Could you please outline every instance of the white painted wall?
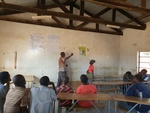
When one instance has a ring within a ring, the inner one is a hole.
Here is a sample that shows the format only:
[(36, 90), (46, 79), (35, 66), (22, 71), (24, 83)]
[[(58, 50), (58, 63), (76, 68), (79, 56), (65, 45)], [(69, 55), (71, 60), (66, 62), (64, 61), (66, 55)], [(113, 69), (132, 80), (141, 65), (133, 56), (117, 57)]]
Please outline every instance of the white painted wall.
[(137, 52), (140, 51), (150, 51), (150, 21), (148, 24), (147, 22), (147, 26), (146, 30), (140, 30), (126, 29), (123, 31), (124, 35), (120, 37), (120, 67), (119, 65), (120, 69), (120, 70), (119, 74), (122, 75), (128, 70), (132, 72), (134, 74), (138, 73), (137, 72)]
[[(24, 75), (34, 75), (39, 78), (44, 75), (45, 75), (49, 76), (51, 80), (55, 82), (57, 81), (58, 73), (58, 63), (59, 53), (62, 51), (66, 52), (66, 55), (70, 55), (71, 51), (75, 55), (69, 59), (67, 63), (68, 63), (69, 67), (68, 68), (68, 74), (72, 80), (78, 80), (80, 75), (86, 72), (87, 69), (89, 65), (89, 61), (90, 59), (94, 59), (96, 60), (95, 67), (95, 74), (98, 75), (108, 76), (110, 75), (114, 76), (118, 75), (119, 55), (120, 50), (120, 45), (119, 43), (120, 39), (118, 36), (104, 34), (87, 32), (68, 30), (48, 27), (32, 25), (23, 24), (10, 22), (0, 21), (0, 26), (1, 24), (0, 31), (0, 70), (8, 70), (12, 76), (16, 74), (20, 73)], [(34, 52), (31, 48), (30, 40), (29, 35), (35, 33), (40, 33), (44, 35), (48, 34), (52, 35), (56, 35), (60, 37), (60, 44), (59, 51), (57, 51), (53, 53), (49, 52), (47, 48), (44, 49), (37, 52)], [(83, 56), (79, 55), (79, 51), (78, 47), (80, 44), (85, 45), (89, 50), (86, 56)], [(14, 60), (15, 52), (17, 52), (17, 69), (14, 69)], [(121, 37), (122, 41), (124, 37)]]

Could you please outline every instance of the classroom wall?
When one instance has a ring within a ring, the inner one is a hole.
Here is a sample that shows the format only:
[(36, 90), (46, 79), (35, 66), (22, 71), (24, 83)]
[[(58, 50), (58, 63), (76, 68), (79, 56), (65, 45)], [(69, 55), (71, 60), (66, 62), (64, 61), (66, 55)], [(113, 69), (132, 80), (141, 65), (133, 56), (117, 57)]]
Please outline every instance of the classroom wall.
[(137, 72), (137, 52), (140, 51), (150, 51), (150, 21), (148, 24), (147, 22), (147, 26), (146, 30), (140, 30), (126, 29), (123, 31), (124, 35), (119, 37), (120, 41), (120, 58), (119, 75), (121, 76), (127, 71), (129, 70), (130, 71), (134, 74), (138, 73)]
[[(73, 80), (79, 80), (79, 76), (84, 73), (85, 73), (89, 65), (90, 59), (96, 59), (95, 68), (95, 74), (103, 76), (117, 76), (119, 67), (118, 68), (119, 63), (120, 41), (120, 37), (118, 36), (104, 34), (98, 33), (86, 32), (70, 30), (41, 26), (25, 24), (17, 23), (12, 22), (0, 21), (0, 26), (1, 24), (0, 31), (0, 70), (8, 70), (13, 77), (16, 74), (20, 73), (24, 75), (34, 75), (38, 78), (45, 75), (49, 76), (52, 81), (56, 82), (58, 75), (58, 60), (60, 52), (62, 51), (66, 52), (66, 56), (70, 55), (71, 53), (75, 54), (67, 62), (68, 66), (67, 71), (68, 69), (68, 76)], [(86, 56), (80, 54), (79, 46), (82, 46), (86, 47)], [(38, 34), (37, 38), (41, 37), (41, 40), (34, 39)], [(121, 43), (122, 41), (125, 37), (121, 37)], [(124, 67), (124, 65), (121, 66)]]

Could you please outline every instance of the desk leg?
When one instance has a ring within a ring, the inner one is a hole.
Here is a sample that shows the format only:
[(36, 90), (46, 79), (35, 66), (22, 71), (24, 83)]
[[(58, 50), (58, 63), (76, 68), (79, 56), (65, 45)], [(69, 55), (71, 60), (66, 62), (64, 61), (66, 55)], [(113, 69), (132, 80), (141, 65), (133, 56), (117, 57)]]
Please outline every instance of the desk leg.
[(61, 113), (60, 101), (59, 99), (58, 102), (58, 113)]
[(123, 95), (123, 92), (119, 86), (118, 85), (115, 85), (120, 91)]
[(91, 103), (95, 108), (98, 112), (98, 113), (102, 113), (100, 111), (95, 105), (92, 101), (90, 101)]
[(138, 103), (132, 107), (127, 113), (129, 113), (138, 105), (140, 105)]
[(112, 85), (108, 85), (105, 89), (104, 91), (106, 94), (106, 92), (111, 86)]
[(55, 113), (55, 101), (53, 101), (53, 113)]
[(117, 101), (115, 101), (115, 113), (117, 113)]
[(100, 94), (100, 85), (98, 85), (98, 91)]
[(107, 113), (110, 113), (110, 101), (108, 101), (107, 104)]
[(68, 112), (76, 105), (79, 100), (77, 100), (69, 109), (67, 112)]

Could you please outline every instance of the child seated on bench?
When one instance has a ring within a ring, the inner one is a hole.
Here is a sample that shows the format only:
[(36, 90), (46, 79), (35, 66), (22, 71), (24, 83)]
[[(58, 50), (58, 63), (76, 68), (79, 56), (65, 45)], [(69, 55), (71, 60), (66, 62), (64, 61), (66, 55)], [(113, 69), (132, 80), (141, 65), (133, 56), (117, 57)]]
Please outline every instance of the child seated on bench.
[[(148, 88), (145, 84), (146, 83), (141, 83), (144, 81), (141, 75), (140, 74), (136, 74), (133, 79), (133, 83), (127, 90), (125, 94), (125, 96), (132, 96), (137, 97), (150, 98), (150, 96)], [(150, 109), (150, 105), (137, 105), (139, 106), (135, 107), (135, 109), (134, 109), (130, 112), (137, 113), (138, 110), (140, 113), (147, 113)], [(132, 103), (120, 102), (119, 105), (127, 109), (128, 110), (129, 110), (137, 103)], [(142, 96), (140, 95), (143, 94)]]
[[(97, 89), (96, 88), (93, 84), (89, 84), (88, 81), (88, 77), (84, 74), (83, 73), (80, 77), (82, 84), (83, 85), (78, 86), (77, 91), (76, 89), (76, 94), (96, 94), (97, 93)], [(92, 107), (92, 105), (90, 101), (88, 101), (84, 100), (86, 101), (80, 101), (78, 102), (79, 106), (84, 107)]]
[[(69, 86), (67, 85), (69, 82), (69, 77), (66, 76), (63, 80), (63, 81), (62, 85), (56, 88), (56, 90), (57, 94), (62, 93), (73, 93), (73, 89)], [(66, 106), (64, 107), (71, 106), (72, 102), (72, 100), (61, 100), (60, 103), (61, 108), (62, 107)]]

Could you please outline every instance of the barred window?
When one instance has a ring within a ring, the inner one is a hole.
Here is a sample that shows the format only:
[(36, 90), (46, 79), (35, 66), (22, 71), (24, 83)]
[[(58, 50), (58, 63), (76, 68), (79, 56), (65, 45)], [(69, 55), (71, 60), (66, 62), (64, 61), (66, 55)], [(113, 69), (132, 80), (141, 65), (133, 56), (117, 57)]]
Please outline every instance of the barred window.
[(147, 70), (147, 74), (150, 74), (150, 51), (146, 51), (148, 52), (138, 52), (138, 61), (137, 59), (138, 63), (137, 61), (138, 68), (137, 72), (138, 70), (138, 72), (142, 70), (142, 69), (146, 69)]

